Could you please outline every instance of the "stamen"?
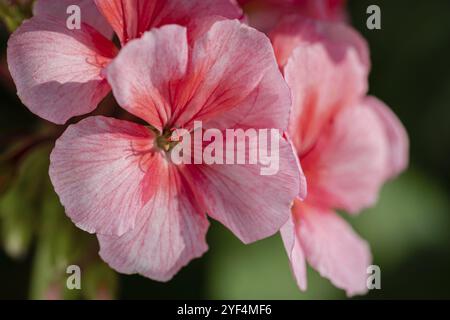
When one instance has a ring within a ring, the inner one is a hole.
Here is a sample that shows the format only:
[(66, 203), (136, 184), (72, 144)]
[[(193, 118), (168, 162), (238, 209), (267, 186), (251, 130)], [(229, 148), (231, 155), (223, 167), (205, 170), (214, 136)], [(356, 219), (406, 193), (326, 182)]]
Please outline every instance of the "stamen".
[(169, 129), (164, 129), (162, 134), (158, 132), (157, 134), (156, 132), (157, 137), (156, 138), (156, 144), (158, 147), (166, 152), (169, 152), (173, 147), (179, 143), (178, 141), (173, 141), (172, 138), (172, 134), (173, 130)]

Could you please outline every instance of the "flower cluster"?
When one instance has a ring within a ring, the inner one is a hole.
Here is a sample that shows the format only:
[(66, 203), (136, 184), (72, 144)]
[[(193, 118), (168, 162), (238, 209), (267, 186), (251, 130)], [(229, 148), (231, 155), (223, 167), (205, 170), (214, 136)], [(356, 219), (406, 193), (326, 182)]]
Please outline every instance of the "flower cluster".
[[(69, 218), (81, 229), (96, 234), (100, 245), (100, 255), (113, 269), (126, 274), (138, 273), (155, 280), (167, 281), (192, 259), (201, 256), (208, 248), (205, 238), (209, 224), (208, 217), (218, 220), (246, 244), (271, 236), (280, 231), (299, 287), (306, 290), (306, 261), (350, 296), (366, 292), (366, 269), (372, 263), (369, 247), (334, 210), (340, 209), (353, 213), (374, 204), (382, 184), (405, 169), (408, 161), (408, 138), (403, 126), (385, 104), (367, 94), (370, 63), (368, 46), (362, 37), (348, 24), (343, 1), (334, 0), (240, 0), (36, 0), (33, 18), (24, 22), (8, 42), (8, 64), (20, 98), (30, 111), (44, 119), (59, 125), (69, 124), (56, 143), (50, 158), (50, 179)], [(127, 117), (115, 118), (91, 114), (110, 92)], [(261, 150), (263, 143), (244, 143), (252, 138), (244, 132), (279, 132), (269, 150)], [(192, 146), (194, 150), (180, 157), (190, 161), (174, 162), (172, 155), (182, 143), (189, 148), (196, 135), (205, 133), (212, 138)], [(277, 170), (269, 175), (260, 174), (267, 164), (252, 160), (252, 154), (276, 155)], [(227, 161), (197, 161), (195, 149), (209, 150), (216, 158), (224, 144)], [(79, 28), (67, 28), (68, 6), (79, 7), (81, 23)], [(236, 143), (217, 143), (230, 132), (243, 133)], [(242, 161), (228, 161), (229, 154), (240, 156)], [(72, 118), (82, 116), (78, 123)]]

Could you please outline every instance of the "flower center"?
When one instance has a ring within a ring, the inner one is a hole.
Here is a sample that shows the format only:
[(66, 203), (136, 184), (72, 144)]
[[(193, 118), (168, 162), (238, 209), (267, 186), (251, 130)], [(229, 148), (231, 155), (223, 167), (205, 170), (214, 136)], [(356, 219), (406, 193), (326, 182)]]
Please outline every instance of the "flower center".
[(172, 130), (168, 129), (164, 129), (162, 134), (158, 132), (156, 137), (156, 143), (157, 147), (166, 152), (169, 152), (177, 143), (178, 145), (178, 141), (172, 141), (171, 138), (172, 134)]

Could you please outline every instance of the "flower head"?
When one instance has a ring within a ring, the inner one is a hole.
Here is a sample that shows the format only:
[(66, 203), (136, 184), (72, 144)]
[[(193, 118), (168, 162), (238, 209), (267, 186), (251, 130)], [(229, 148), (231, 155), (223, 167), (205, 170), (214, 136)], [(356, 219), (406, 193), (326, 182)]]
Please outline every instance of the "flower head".
[(170, 25), (155, 29), (130, 42), (106, 69), (105, 73), (119, 104), (128, 111), (146, 122), (149, 126), (102, 117), (91, 117), (69, 127), (56, 144), (51, 156), (50, 176), (67, 214), (80, 228), (97, 234), (101, 246), (100, 254), (114, 269), (126, 273), (139, 273), (154, 279), (164, 281), (169, 279), (190, 260), (203, 254), (207, 248), (205, 237), (208, 226), (207, 215), (221, 222), (246, 244), (276, 233), (289, 217), (293, 199), (299, 194), (299, 168), (291, 144), (285, 139), (281, 139), (279, 148), (280, 170), (276, 175), (260, 176), (259, 165), (241, 164), (174, 164), (167, 155), (172, 151), (170, 132), (182, 128), (190, 134), (195, 134), (194, 121), (202, 121), (204, 128), (213, 128), (220, 131), (229, 128), (274, 128), (284, 132), (287, 128), (291, 102), (289, 90), (278, 68), (270, 42), (263, 34), (236, 21), (224, 20), (201, 26), (201, 31), (190, 37), (185, 27)]
[(299, 17), (288, 17), (270, 34), (277, 57), (293, 96), (293, 108), (289, 128), (289, 132), (295, 146), (308, 182), (308, 196), (305, 202), (296, 199), (292, 212), (291, 220), (282, 228), (282, 234), (295, 276), (300, 287), (306, 289), (306, 276), (305, 259), (323, 276), (328, 278), (338, 287), (346, 290), (348, 295), (360, 294), (366, 292), (367, 267), (371, 264), (371, 256), (368, 244), (357, 235), (345, 221), (336, 214), (335, 209), (342, 209), (354, 214), (375, 203), (379, 190), (385, 181), (404, 170), (408, 162), (408, 137), (401, 123), (387, 106), (374, 97), (367, 97), (367, 78), (370, 65), (367, 45), (357, 33), (344, 24), (335, 24)]

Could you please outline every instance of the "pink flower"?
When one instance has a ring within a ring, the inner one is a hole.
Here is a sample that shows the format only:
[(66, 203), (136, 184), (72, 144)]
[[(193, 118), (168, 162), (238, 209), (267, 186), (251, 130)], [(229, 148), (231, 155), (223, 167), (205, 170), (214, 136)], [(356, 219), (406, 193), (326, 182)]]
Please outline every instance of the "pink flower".
[(236, 21), (226, 20), (210, 24), (188, 40), (186, 28), (174, 25), (154, 29), (128, 44), (104, 71), (120, 106), (153, 126), (152, 130), (144, 125), (102, 117), (90, 117), (68, 128), (58, 141), (51, 155), (50, 177), (67, 214), (77, 226), (98, 236), (101, 256), (112, 268), (124, 273), (138, 273), (157, 280), (166, 281), (193, 258), (201, 256), (207, 249), (205, 237), (208, 226), (207, 214), (222, 223), (246, 244), (276, 233), (288, 221), (293, 200), (299, 193), (299, 170), (296, 157), (291, 145), (284, 139), (280, 142), (280, 172), (272, 176), (260, 176), (258, 165), (174, 165), (164, 147), (167, 142), (165, 133), (175, 128), (192, 129), (192, 122), (202, 120), (204, 128), (273, 128), (286, 131), (291, 102), (289, 90), (278, 68), (270, 42), (263, 34)]
[[(140, 37), (144, 32), (152, 28), (174, 23), (186, 26), (196, 25), (197, 19), (219, 15), (228, 18), (240, 18), (242, 12), (229, 0), (159, 0), (155, 1), (137, 0), (124, 1), (120, 0), (38, 0), (35, 5), (33, 18), (25, 22), (11, 37), (8, 43), (8, 61), (11, 74), (16, 84), (19, 96), (25, 105), (35, 114), (54, 123), (62, 124), (72, 117), (85, 114), (94, 110), (99, 103), (110, 91), (110, 87), (103, 73), (104, 69), (117, 55), (118, 49), (112, 41), (113, 29), (120, 40), (122, 46), (132, 39)], [(69, 30), (66, 22), (69, 17), (65, 10), (71, 5), (78, 5), (81, 10), (81, 29)]]
[(288, 15), (302, 15), (306, 17), (323, 20), (336, 22), (346, 20), (346, 13), (344, 9), (346, 0), (238, 0), (245, 10), (248, 16), (250, 24), (256, 28), (262, 31), (268, 32), (276, 25), (279, 20)]
[(368, 244), (358, 236), (346, 222), (336, 214), (335, 209), (343, 209), (353, 214), (376, 203), (378, 191), (386, 180), (395, 176), (408, 166), (408, 139), (404, 127), (386, 105), (374, 97), (366, 97), (368, 76), (370, 65), (367, 45), (357, 33), (344, 24), (334, 24), (290, 16), (280, 23), (271, 36), (277, 57), (293, 96), (293, 112), (290, 120), (289, 131), (301, 162), (308, 184), (308, 196), (305, 202), (296, 199), (292, 212), (291, 220), (282, 229), (282, 235), (296, 279), (301, 289), (307, 289), (305, 260), (323, 276), (329, 278), (334, 285), (345, 290), (349, 296), (366, 292), (367, 267), (371, 264), (371, 256)]

